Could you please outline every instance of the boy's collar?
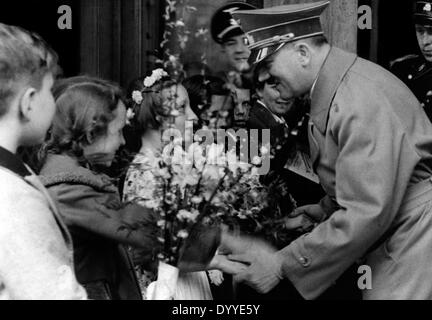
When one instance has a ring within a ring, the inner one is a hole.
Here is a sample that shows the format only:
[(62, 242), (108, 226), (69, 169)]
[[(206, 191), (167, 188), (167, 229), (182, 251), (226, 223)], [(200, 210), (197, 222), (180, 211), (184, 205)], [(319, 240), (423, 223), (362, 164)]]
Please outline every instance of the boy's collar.
[(5, 168), (9, 170), (22, 177), (25, 177), (31, 175), (31, 173), (26, 167), (22, 161), (21, 159), (11, 152), (4, 148), (0, 146), (0, 166)]

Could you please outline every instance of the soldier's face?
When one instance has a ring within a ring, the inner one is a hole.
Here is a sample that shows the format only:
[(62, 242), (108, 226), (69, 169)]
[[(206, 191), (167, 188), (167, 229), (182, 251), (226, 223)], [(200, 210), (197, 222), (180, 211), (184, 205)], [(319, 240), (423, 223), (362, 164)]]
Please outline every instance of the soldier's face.
[(428, 62), (432, 62), (432, 25), (422, 25), (416, 24), (416, 32), (419, 45), (421, 51), (423, 55)]
[(248, 47), (248, 38), (244, 35), (238, 35), (240, 36), (233, 37), (227, 40), (223, 45), (223, 52), (224, 52), (229, 66), (231, 70), (234, 70), (239, 72), (243, 72), (249, 69), (248, 60), (251, 52)]

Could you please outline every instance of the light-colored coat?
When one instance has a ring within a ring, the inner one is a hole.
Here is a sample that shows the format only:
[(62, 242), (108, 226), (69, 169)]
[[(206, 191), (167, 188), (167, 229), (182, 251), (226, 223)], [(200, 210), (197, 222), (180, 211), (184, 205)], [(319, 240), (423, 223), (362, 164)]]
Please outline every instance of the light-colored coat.
[(0, 297), (11, 299), (26, 300), (63, 300), (86, 299), (87, 295), (82, 286), (78, 284), (75, 276), (73, 260), (72, 242), (68, 231), (58, 213), (55, 205), (49, 196), (46, 190), (36, 176), (32, 175), (24, 178), (5, 168), (0, 166)]
[(372, 268), (372, 290), (364, 291), (364, 299), (432, 299), (432, 209), (432, 185), (431, 178), (432, 146), (432, 127), (418, 101), (405, 85), (387, 71), (372, 63), (333, 47), (320, 72), (312, 96), (310, 135), (311, 151), (314, 167), (328, 196), (321, 203), (329, 218), (309, 234), (302, 237), (281, 251), (284, 256), (283, 272), (293, 283), (305, 298), (314, 299), (333, 284), (350, 265), (366, 256), (368, 265)]

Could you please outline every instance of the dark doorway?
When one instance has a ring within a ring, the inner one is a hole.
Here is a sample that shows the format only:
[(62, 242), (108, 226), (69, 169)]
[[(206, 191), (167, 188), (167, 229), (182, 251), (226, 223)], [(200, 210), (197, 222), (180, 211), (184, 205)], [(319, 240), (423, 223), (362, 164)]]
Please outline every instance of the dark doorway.
[[(80, 70), (80, 30), (79, 25), (80, 1), (72, 0), (47, 0), (39, 1), (17, 0), (11, 1), (2, 1), (0, 4), (0, 22), (6, 24), (19, 26), (30, 31), (38, 33), (57, 53), (59, 57), (59, 63), (63, 71), (63, 75), (67, 77), (79, 74)], [(69, 5), (72, 10), (72, 30), (60, 30), (58, 27), (58, 19), (62, 15), (58, 14), (58, 8), (62, 5)], [(37, 171), (37, 147), (33, 148), (20, 148), (18, 154), (33, 170)]]
[(379, 34), (378, 57), (378, 62), (384, 66), (388, 66), (390, 61), (409, 54), (419, 53), (419, 50), (416, 38), (415, 30), (412, 17), (413, 16), (414, 0), (395, 1), (381, 0), (379, 3)]
[[(59, 62), (63, 70), (65, 76), (71, 76), (79, 73), (80, 61), (80, 40), (79, 17), (80, 10), (79, 7), (80, 1), (72, 0), (46, 0), (40, 1), (14, 0), (12, 1), (2, 1), (0, 5), (0, 22), (7, 24), (16, 25), (39, 34), (52, 46), (59, 56)], [(62, 5), (67, 5), (71, 7), (72, 11), (72, 30), (60, 30), (57, 25), (60, 14), (58, 14), (58, 8)]]
[(373, 11), (373, 26), (372, 30), (359, 30), (358, 37), (358, 52), (359, 56), (369, 59), (388, 69), (391, 61), (409, 54), (418, 54), (419, 52), (412, 16), (413, 16), (414, 0), (395, 1), (383, 0), (359, 0), (359, 6), (363, 5), (367, 5), (371, 7)]

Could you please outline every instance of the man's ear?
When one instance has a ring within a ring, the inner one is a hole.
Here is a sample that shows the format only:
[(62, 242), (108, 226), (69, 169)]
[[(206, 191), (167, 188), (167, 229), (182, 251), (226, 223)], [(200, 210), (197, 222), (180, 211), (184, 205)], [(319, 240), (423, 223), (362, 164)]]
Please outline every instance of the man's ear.
[(305, 68), (309, 66), (311, 62), (312, 57), (312, 53), (311, 48), (307, 43), (301, 42), (295, 45), (296, 53), (297, 51), (299, 61), (301, 66)]
[(27, 88), (23, 93), (21, 97), (18, 110), (20, 118), (25, 121), (27, 121), (30, 119), (30, 115), (32, 111), (33, 105), (33, 101), (35, 97), (37, 91), (33, 88)]
[(265, 89), (256, 89), (256, 93), (259, 98), (262, 99), (263, 99), (263, 90)]

